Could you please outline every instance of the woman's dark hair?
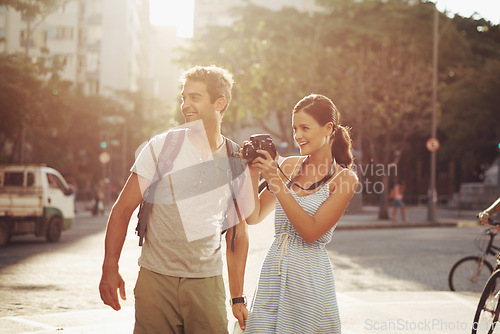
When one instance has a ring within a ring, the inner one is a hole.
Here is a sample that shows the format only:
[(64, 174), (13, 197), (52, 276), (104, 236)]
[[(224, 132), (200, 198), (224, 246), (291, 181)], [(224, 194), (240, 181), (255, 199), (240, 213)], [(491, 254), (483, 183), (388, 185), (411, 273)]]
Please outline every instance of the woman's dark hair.
[(295, 113), (303, 111), (312, 116), (322, 127), (329, 122), (333, 122), (333, 130), (331, 136), (333, 140), (331, 146), (332, 155), (336, 161), (339, 164), (346, 168), (350, 168), (353, 162), (353, 159), (350, 134), (350, 129), (340, 124), (340, 115), (335, 105), (328, 97), (318, 94), (312, 94), (305, 97), (296, 104), (293, 111)]

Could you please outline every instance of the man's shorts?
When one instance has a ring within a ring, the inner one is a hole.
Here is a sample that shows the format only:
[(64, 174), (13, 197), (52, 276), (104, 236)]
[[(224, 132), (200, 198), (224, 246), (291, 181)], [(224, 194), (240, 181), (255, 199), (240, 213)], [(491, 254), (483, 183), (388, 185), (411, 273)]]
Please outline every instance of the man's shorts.
[(136, 320), (133, 334), (154, 333), (164, 334), (173, 333), (227, 333), (228, 322), (225, 301), (226, 295), (222, 276), (202, 278), (188, 278), (174, 277), (158, 274), (141, 267), (134, 291), (135, 297), (135, 314)]
[(403, 201), (398, 199), (394, 199), (393, 202), (394, 209), (395, 208), (400, 208), (404, 207), (404, 203)]

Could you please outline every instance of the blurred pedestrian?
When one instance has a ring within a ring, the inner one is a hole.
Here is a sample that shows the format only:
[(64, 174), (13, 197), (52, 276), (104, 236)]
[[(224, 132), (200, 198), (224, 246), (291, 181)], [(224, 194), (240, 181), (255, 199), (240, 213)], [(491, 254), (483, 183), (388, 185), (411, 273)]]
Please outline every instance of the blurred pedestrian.
[(74, 205), (74, 212), (76, 213), (78, 212), (77, 208), (78, 192), (79, 189), (78, 184), (75, 179), (71, 178), (68, 184), (71, 190), (73, 195)]
[(324, 245), (330, 241), (337, 222), (343, 214), (357, 187), (358, 179), (351, 167), (353, 161), (349, 130), (340, 124), (337, 108), (330, 99), (322, 95), (312, 94), (298, 102), (292, 113), (292, 127), (295, 141), (299, 144), (301, 156), (287, 157), (278, 167), (278, 158), (273, 159), (266, 150), (257, 150), (266, 157), (258, 157), (252, 161), (250, 169), (255, 191), (258, 186), (259, 173), (264, 177), (268, 185), (256, 199), (256, 211), (246, 219), (249, 225), (259, 223), (275, 208), (275, 238), (263, 264), (258, 285), (250, 311), (246, 333), (341, 333), (341, 328), (332, 267)]
[(398, 180), (395, 184), (390, 193), (390, 197), (392, 198), (393, 202), (393, 207), (392, 214), (391, 218), (393, 222), (397, 222), (397, 213), (398, 209), (400, 210), (401, 214), (402, 221), (405, 222), (407, 221), (405, 211), (405, 205), (403, 200), (404, 194), (405, 186), (402, 182)]
[(92, 211), (93, 216), (96, 216), (100, 214), (103, 215), (104, 213), (104, 202), (103, 204), (104, 198), (104, 181), (100, 180), (99, 180), (97, 184), (94, 187), (94, 203)]

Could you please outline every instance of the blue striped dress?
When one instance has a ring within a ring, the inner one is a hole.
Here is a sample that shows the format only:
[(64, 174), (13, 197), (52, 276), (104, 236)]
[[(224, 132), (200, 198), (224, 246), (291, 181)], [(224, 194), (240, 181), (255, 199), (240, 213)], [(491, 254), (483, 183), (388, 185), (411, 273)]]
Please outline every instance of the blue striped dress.
[[(281, 205), (277, 201), (275, 215), (275, 238), (265, 258), (251, 308), (245, 333), (273, 333), (284, 334), (341, 333), (341, 328), (335, 290), (335, 286), (332, 267), (325, 246), (331, 239), (335, 226), (315, 242), (308, 243), (303, 240), (289, 221)], [(301, 207), (312, 216), (329, 195), (329, 188), (327, 184), (314, 194), (301, 197), (290, 191)]]

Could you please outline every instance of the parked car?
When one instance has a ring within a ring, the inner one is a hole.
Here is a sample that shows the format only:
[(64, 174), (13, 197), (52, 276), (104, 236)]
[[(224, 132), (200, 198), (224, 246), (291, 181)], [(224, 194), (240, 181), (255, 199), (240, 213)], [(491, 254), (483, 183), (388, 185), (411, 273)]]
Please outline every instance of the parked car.
[(20, 235), (33, 234), (38, 237), (45, 237), (48, 242), (58, 242), (62, 231), (71, 227), (75, 216), (73, 190), (58, 171), (45, 165), (35, 164), (19, 164), (17, 165), (0, 165), (0, 246), (5, 246), (13, 236)]

